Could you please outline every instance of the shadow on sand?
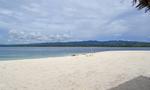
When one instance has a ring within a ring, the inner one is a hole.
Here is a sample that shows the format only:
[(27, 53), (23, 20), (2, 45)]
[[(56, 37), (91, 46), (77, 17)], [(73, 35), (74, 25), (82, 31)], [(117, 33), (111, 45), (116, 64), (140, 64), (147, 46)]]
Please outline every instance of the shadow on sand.
[(138, 77), (133, 79), (122, 84), (121, 84), (118, 86), (108, 90), (150, 90), (150, 78), (144, 76), (140, 76)]

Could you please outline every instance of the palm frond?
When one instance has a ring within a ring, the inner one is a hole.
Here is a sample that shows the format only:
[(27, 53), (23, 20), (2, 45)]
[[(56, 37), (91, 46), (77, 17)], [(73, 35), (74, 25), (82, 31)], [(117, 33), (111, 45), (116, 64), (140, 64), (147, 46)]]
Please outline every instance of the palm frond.
[(136, 9), (137, 8), (140, 10), (144, 8), (145, 8), (145, 12), (150, 11), (150, 0), (133, 0), (133, 5), (136, 5)]

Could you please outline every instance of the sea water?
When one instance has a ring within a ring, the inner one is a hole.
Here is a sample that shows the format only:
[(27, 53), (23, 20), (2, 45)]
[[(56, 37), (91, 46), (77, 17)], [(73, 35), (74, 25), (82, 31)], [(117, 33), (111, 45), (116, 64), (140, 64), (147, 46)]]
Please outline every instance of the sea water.
[(132, 51), (139, 50), (150, 51), (150, 47), (143, 48), (135, 47), (0, 47), (0, 58), (1, 62), (3, 60), (12, 60), (27, 59), (38, 58), (55, 57), (60, 57), (73, 55), (78, 54), (82, 54), (91, 53), (107, 51), (111, 51), (128, 50), (134, 50)]

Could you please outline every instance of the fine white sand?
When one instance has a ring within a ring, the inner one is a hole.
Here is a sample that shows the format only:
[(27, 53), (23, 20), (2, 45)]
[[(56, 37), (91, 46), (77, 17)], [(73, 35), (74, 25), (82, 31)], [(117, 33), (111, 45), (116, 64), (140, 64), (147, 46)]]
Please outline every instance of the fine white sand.
[(30, 60), (26, 60), (4, 61), (0, 61), (0, 90), (106, 90), (119, 85), (120, 84), (142, 75), (143, 76), (150, 77), (150, 52), (148, 51), (109, 51), (107, 52), (103, 52), (91, 54), (82, 55), (52, 58), (34, 59)]

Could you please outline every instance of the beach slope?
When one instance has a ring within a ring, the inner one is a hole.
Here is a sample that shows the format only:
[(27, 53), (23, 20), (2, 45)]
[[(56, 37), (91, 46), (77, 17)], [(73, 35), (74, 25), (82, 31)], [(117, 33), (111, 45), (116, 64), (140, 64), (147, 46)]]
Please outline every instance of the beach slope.
[[(73, 56), (62, 57), (50, 58), (35, 59), (27, 60), (2, 61), (0, 61), (0, 90), (125, 90), (128, 86), (128, 90), (140, 90), (139, 88), (144, 87), (145, 89), (146, 90), (150, 90), (149, 84), (150, 72), (150, 51), (108, 51), (106, 52), (102, 52), (90, 54)], [(141, 89), (144, 90), (143, 88)]]

